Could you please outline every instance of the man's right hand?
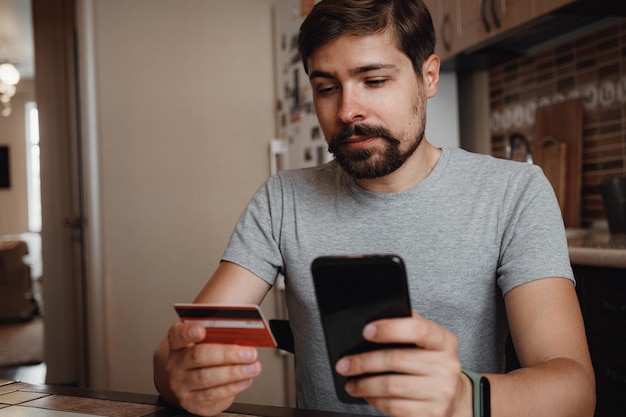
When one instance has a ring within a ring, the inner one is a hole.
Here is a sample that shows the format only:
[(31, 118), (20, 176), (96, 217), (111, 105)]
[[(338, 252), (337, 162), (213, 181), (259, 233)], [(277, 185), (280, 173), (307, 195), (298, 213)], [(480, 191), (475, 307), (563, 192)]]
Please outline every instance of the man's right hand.
[(225, 410), (233, 403), (235, 396), (246, 389), (252, 384), (253, 378), (261, 373), (261, 364), (258, 360), (258, 351), (253, 347), (231, 345), (202, 343), (206, 330), (202, 325), (179, 322), (170, 327), (167, 338), (163, 340), (154, 356), (155, 385), (164, 398), (169, 402), (179, 406), (192, 413), (207, 416), (215, 415)]

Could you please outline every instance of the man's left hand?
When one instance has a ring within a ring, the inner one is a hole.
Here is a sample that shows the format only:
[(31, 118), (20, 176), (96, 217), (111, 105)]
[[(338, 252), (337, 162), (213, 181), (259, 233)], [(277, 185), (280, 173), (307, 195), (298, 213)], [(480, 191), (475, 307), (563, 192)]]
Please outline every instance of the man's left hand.
[(412, 317), (380, 320), (368, 324), (363, 331), (364, 338), (374, 343), (396, 343), (415, 344), (416, 348), (383, 349), (345, 357), (339, 360), (336, 365), (337, 372), (346, 377), (364, 374), (383, 374), (352, 380), (346, 384), (346, 390), (350, 395), (363, 398), (371, 405), (384, 413), (395, 417), (414, 416), (472, 416), (472, 389), (471, 382), (461, 371), (461, 365), (458, 358), (458, 341), (453, 333), (413, 312)]

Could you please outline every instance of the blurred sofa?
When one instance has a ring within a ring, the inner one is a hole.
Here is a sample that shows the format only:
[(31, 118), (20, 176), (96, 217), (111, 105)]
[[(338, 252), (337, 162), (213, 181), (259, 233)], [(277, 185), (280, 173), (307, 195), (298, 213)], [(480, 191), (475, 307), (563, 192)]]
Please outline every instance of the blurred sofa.
[(11, 321), (25, 321), (30, 320), (33, 316), (34, 311), (31, 272), (30, 267), (24, 262), (24, 258), (28, 253), (28, 247), (25, 241), (15, 240), (17, 241), (6, 241), (0, 242), (0, 321), (4, 322)]

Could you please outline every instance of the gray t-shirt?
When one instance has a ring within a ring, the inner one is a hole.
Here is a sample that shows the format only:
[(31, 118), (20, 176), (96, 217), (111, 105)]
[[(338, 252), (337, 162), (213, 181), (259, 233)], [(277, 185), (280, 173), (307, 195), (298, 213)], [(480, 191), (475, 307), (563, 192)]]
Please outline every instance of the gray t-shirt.
[(443, 149), (440, 159), (430, 174), (415, 187), (401, 192), (386, 194), (370, 192), (360, 188), (334, 161), (317, 168), (282, 171), (261, 186), (239, 219), (222, 259), (241, 265), (272, 285), (280, 271), (285, 277), (287, 305), (295, 342), (297, 399), (299, 408), (370, 414), (378, 412), (370, 406), (342, 404), (336, 397), (315, 299), (310, 266), (314, 258), (325, 255), (391, 253), (402, 257), (406, 265), (412, 306), (418, 313), (452, 331), (459, 340), (459, 357), (463, 366), (481, 372), (503, 372), (505, 363), (504, 350), (508, 329), (502, 295), (518, 285), (541, 278), (557, 276), (573, 279), (561, 213), (551, 186), (538, 166), (469, 153), (459, 149)]

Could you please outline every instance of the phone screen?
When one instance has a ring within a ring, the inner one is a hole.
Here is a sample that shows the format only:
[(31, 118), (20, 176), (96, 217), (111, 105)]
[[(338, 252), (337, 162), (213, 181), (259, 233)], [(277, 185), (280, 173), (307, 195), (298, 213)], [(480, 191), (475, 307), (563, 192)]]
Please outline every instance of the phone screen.
[(311, 265), (315, 290), (336, 390), (339, 399), (344, 402), (355, 403), (364, 403), (363, 399), (350, 396), (345, 391), (344, 386), (348, 379), (336, 373), (334, 369), (336, 362), (343, 356), (379, 349), (394, 347), (408, 347), (404, 344), (396, 345), (375, 344), (365, 340), (362, 336), (362, 331), (365, 325), (372, 321), (385, 318), (406, 317), (411, 315), (411, 309), (404, 263), (398, 255), (330, 256), (316, 258)]

